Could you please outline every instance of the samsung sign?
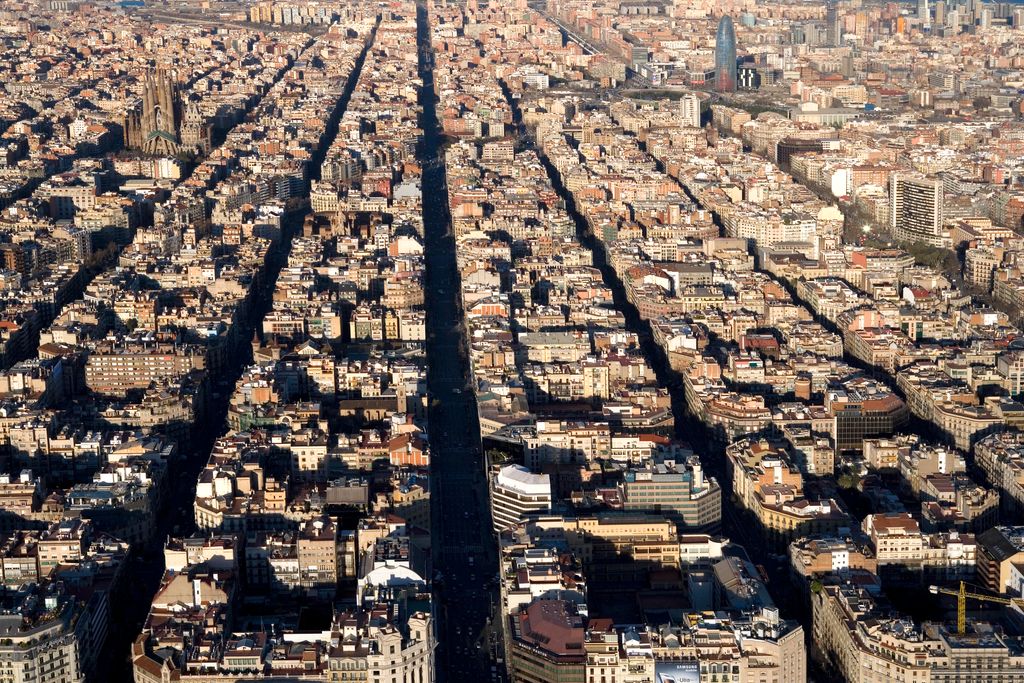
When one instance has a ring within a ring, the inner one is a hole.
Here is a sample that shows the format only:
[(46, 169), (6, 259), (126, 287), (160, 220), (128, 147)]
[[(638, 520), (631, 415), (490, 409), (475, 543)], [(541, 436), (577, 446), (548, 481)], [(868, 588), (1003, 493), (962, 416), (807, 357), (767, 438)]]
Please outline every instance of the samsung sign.
[(657, 662), (655, 665), (655, 683), (700, 683), (700, 678), (699, 663), (695, 661), (690, 662)]

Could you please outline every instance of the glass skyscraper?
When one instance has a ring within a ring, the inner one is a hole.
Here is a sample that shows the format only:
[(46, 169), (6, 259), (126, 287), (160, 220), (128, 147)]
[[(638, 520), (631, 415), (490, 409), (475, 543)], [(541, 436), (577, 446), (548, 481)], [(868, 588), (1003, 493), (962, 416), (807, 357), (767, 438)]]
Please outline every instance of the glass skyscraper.
[(736, 38), (733, 22), (730, 16), (723, 16), (719, 23), (716, 38), (715, 63), (715, 90), (719, 92), (732, 92), (736, 91), (737, 74)]
[(826, 42), (829, 47), (839, 47), (841, 40), (841, 31), (838, 10), (834, 0), (830, 0), (826, 6)]

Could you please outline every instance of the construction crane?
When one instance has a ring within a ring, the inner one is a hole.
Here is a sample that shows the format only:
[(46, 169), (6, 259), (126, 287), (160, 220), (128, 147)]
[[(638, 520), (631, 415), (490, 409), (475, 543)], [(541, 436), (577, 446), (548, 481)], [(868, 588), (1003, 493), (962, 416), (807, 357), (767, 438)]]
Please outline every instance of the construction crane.
[(1007, 598), (972, 592), (968, 591), (964, 581), (960, 581), (959, 590), (950, 589), (932, 585), (929, 588), (930, 593), (949, 595), (957, 598), (957, 631), (959, 635), (964, 635), (966, 631), (966, 603), (968, 598), (980, 601), (1006, 605), (1013, 605), (1024, 606), (1024, 599), (1018, 598)]

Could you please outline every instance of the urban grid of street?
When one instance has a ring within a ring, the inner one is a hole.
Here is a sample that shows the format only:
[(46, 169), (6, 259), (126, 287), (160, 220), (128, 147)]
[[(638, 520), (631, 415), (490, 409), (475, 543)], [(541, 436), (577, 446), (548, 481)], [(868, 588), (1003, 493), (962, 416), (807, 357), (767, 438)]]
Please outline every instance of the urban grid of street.
[[(434, 91), (430, 15), (425, 2), (417, 6), (417, 49), (422, 86), (420, 94), (422, 139), (418, 153), (422, 168), (423, 219), (426, 266), (427, 377), (431, 452), (431, 564), (437, 644), (435, 664), (437, 682), (505, 682), (508, 678), (503, 639), (503, 612), (499, 598), (500, 568), (499, 547), (492, 529), (486, 454), (481, 435), (461, 295), (461, 285), (448, 206), (444, 162), (444, 138), (436, 115), (437, 97)], [(162, 575), (162, 544), (169, 534), (180, 535), (195, 531), (192, 510), (197, 474), (224, 420), (232, 385), (251, 357), (239, 353), (232, 368), (219, 383), (210, 423), (197, 430), (189, 458), (176, 477), (172, 499), (186, 502), (166, 512), (150, 546), (135, 559), (137, 580), (128, 588), (129, 599), (114, 610), (115, 634), (110, 649), (109, 680), (131, 680), (129, 661), (118, 659), (128, 653), (129, 637), (140, 630), (154, 589)], [(687, 414), (680, 378), (652, 336), (651, 328), (625, 296), (623, 285), (608, 262), (601, 242), (594, 237), (554, 168), (538, 149), (552, 184), (576, 225), (581, 244), (592, 253), (606, 285), (614, 292), (615, 307), (624, 314), (627, 329), (639, 336), (646, 361), (672, 396), (676, 437), (697, 447), (710, 474), (725, 482), (724, 453), (707, 449), (703, 426)], [(722, 506), (722, 532), (741, 545), (731, 549), (757, 562), (783, 615), (809, 623), (788, 580), (785, 558), (774, 553), (753, 529), (747, 513), (726, 497)], [(286, 259), (291, 235), (307, 211), (292, 215), (283, 241), (275, 250), (254, 311), (245, 325), (249, 335), (269, 309), (276, 276)], [(536, 149), (536, 143), (521, 121), (519, 100), (505, 93), (515, 120), (514, 137), (518, 146)], [(367, 54), (364, 49), (325, 135), (332, 139)], [(577, 40), (591, 53), (595, 48), (552, 17), (568, 40)], [(811, 671), (814, 680), (827, 680), (813, 661)], [(323, 151), (310, 167), (319, 169)], [(924, 427), (916, 423), (913, 430), (924, 434)]]
[[(432, 491), (433, 557), (438, 599), (438, 681), (485, 681), (505, 676), (500, 630), (502, 623), (490, 620), (497, 609), (497, 542), (491, 532), (488, 487), (459, 292), (460, 286), (448, 211), (444, 164), (439, 161), (442, 139), (437, 123), (432, 76), (429, 17), (426, 6), (418, 5), (419, 52), (423, 82), (423, 183), (427, 268), (428, 385), (431, 398), (429, 417), (434, 448)], [(548, 165), (549, 175), (574, 220), (583, 245), (592, 252), (606, 284), (614, 291), (616, 307), (626, 315), (627, 328), (639, 335), (645, 355), (660, 380), (672, 393), (678, 437), (703, 433), (703, 426), (686, 417), (681, 383), (634, 306), (626, 300), (624, 289), (595, 239), (554, 170)], [(784, 563), (773, 558), (730, 503), (725, 500), (723, 526), (741, 545), (760, 561), (774, 581), (773, 592), (781, 598), (789, 598)], [(709, 472), (724, 481), (724, 456), (707, 458)], [(527, 129), (519, 124), (515, 130), (518, 144), (535, 147)], [(518, 103), (505, 93), (518, 124)], [(783, 599), (784, 613), (791, 615), (793, 602)]]
[[(720, 449), (713, 452), (709, 450), (712, 440), (707, 436), (705, 425), (687, 413), (681, 376), (672, 369), (663, 349), (654, 341), (649, 321), (642, 318), (634, 305), (627, 299), (624, 286), (609, 263), (602, 244), (591, 232), (584, 217), (577, 211), (572, 194), (564, 187), (558, 174), (541, 153), (541, 158), (554, 188), (565, 203), (566, 208), (575, 223), (581, 244), (593, 254), (594, 264), (601, 272), (603, 281), (613, 293), (615, 308), (624, 314), (627, 329), (638, 336), (645, 359), (656, 374), (659, 385), (668, 389), (671, 395), (676, 437), (682, 442), (694, 445), (702, 455), (702, 460), (708, 472), (720, 481), (726, 481), (724, 452)], [(752, 522), (728, 497), (722, 504), (722, 528), (724, 536), (738, 543), (730, 547), (730, 552), (761, 563), (778, 603), (787, 617), (799, 618), (807, 616), (795, 609), (801, 603), (793, 598), (784, 556), (771, 553), (764, 540), (750, 531)], [(519, 102), (506, 91), (505, 95), (515, 117), (517, 140), (526, 147), (536, 148), (535, 141), (526, 127), (522, 124)]]
[[(479, 585), (497, 572), (496, 542), (491, 534), (488, 493), (475, 400), (472, 392), (455, 259), (455, 244), (447, 208), (443, 163), (437, 163), (441, 139), (435, 115), (427, 11), (421, 4), (418, 16), (424, 104), (423, 180), (428, 292), (428, 384), (432, 397), (430, 419), (435, 450), (432, 510), (434, 517), (434, 560), (440, 585), (438, 681), (482, 681), (503, 674), (503, 658), (497, 638), (499, 623), (491, 624), (496, 596), (491, 583)], [(624, 313), (628, 329), (638, 334), (645, 354), (661, 385), (671, 390), (677, 437), (687, 442), (708, 444), (703, 425), (687, 415), (681, 380), (651, 336), (650, 326), (626, 298), (622, 284), (608, 263), (600, 242), (589, 232), (584, 218), (575, 210), (572, 195), (564, 188), (556, 171), (543, 158), (552, 182), (576, 224), (581, 243), (594, 254), (594, 262), (614, 294), (616, 308)], [(751, 533), (751, 520), (728, 497), (722, 504), (724, 535), (740, 543), (729, 550), (758, 563), (784, 616), (807, 622), (808, 618), (792, 591), (784, 556), (773, 554), (759, 535)], [(704, 452), (703, 458), (710, 474), (725, 482), (724, 452)], [(534, 148), (534, 141), (520, 121), (518, 101), (505, 93), (517, 121), (516, 142)], [(814, 660), (809, 671), (813, 680), (826, 680)], [(457, 593), (444, 588), (453, 582), (460, 587)], [(487, 660), (489, 654), (493, 672), (486, 674)]]
[[(193, 501), (199, 476), (216, 439), (225, 429), (229, 400), (236, 381), (246, 366), (252, 362), (252, 348), (245, 344), (233, 357), (231, 365), (217, 383), (210, 407), (210, 416), (206, 424), (194, 426), (188, 457), (179, 466), (168, 500), (179, 501), (158, 518), (156, 530), (149, 544), (135, 556), (133, 569), (136, 579), (127, 586), (127, 599), (116, 604), (112, 611), (112, 641), (104, 650), (105, 664), (100, 667), (108, 672), (109, 680), (130, 683), (133, 679), (130, 644), (143, 627), (154, 594), (160, 583), (164, 570), (164, 542), (171, 536), (186, 536), (194, 533), (196, 529)], [(245, 331), (239, 338), (248, 340), (263, 318), (273, 308), (271, 300), (278, 274), (287, 261), (292, 239), (309, 210), (308, 204), (305, 209), (293, 212), (283, 224), (282, 241), (271, 250), (265, 280), (260, 283), (255, 305), (248, 320), (244, 321)], [(373, 44), (375, 30), (367, 40), (325, 131), (325, 139), (333, 139), (359, 76), (369, 47)], [(310, 167), (313, 178), (318, 178), (327, 146), (322, 146)]]

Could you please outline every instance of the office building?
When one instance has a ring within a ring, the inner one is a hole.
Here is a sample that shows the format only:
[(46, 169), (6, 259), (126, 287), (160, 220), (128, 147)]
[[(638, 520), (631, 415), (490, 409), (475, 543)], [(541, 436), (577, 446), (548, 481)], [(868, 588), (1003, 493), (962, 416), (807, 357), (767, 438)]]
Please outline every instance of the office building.
[(552, 500), (550, 478), (545, 474), (534, 474), (527, 468), (517, 465), (509, 465), (497, 471), (492, 477), (491, 499), (493, 526), (495, 531), (500, 531), (515, 525), (527, 514), (549, 512)]
[(705, 476), (698, 457), (692, 457), (685, 467), (679, 467), (674, 464), (659, 464), (650, 469), (627, 472), (622, 487), (623, 500), (625, 509), (631, 511), (663, 514), (684, 529), (698, 531), (715, 531), (720, 527), (721, 515), (721, 490), (716, 480)]
[(726, 15), (722, 17), (719, 23), (716, 36), (715, 61), (715, 90), (719, 92), (734, 92), (736, 88), (737, 62), (735, 28), (731, 17)]
[(829, 47), (835, 47), (839, 45), (841, 41), (841, 29), (838, 10), (836, 4), (833, 0), (828, 3), (826, 10), (826, 42)]
[(571, 603), (559, 600), (537, 600), (524, 610), (510, 617), (509, 625), (511, 646), (508, 654), (512, 680), (522, 683), (545, 683), (549, 681), (585, 681), (587, 657), (583, 647), (585, 636), (585, 619)]

